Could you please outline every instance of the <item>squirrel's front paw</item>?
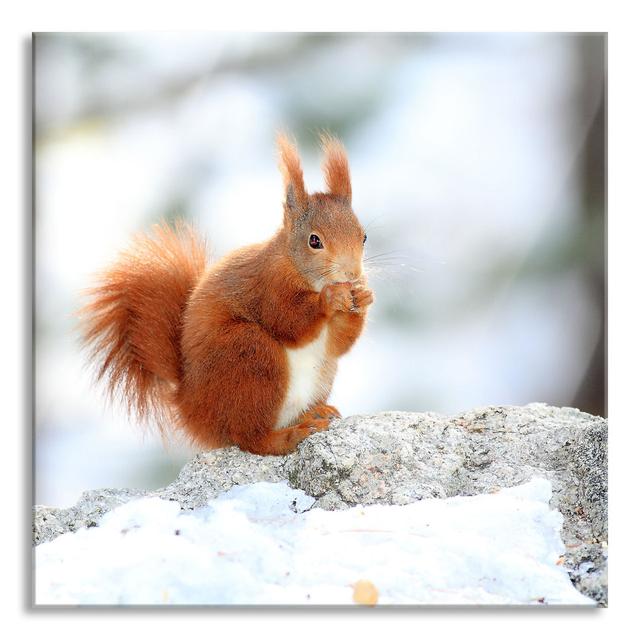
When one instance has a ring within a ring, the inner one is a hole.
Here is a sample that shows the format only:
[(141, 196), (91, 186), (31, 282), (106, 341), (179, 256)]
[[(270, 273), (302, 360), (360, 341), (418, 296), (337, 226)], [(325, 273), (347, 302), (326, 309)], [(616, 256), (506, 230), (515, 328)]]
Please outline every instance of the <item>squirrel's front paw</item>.
[(373, 292), (369, 289), (363, 286), (356, 286), (351, 291), (352, 298), (353, 302), (351, 311), (357, 312), (361, 312), (374, 302)]
[(350, 283), (337, 283), (325, 286), (320, 294), (322, 303), (325, 309), (332, 312), (342, 311), (347, 312), (353, 310), (354, 302)]

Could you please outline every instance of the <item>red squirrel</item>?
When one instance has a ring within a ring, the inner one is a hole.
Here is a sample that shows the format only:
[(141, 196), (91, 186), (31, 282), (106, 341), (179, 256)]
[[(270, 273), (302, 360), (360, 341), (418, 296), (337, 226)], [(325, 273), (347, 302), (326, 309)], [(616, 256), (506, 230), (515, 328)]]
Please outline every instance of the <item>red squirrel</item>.
[(181, 428), (195, 444), (207, 449), (235, 445), (246, 451), (263, 455), (281, 455), (293, 451), (304, 437), (327, 428), (331, 419), (341, 415), (336, 408), (327, 404), (339, 357), (346, 353), (360, 336), (373, 295), (363, 275), (363, 254), (366, 235), (351, 206), (351, 182), (347, 154), (342, 144), (331, 136), (322, 137), (327, 192), (307, 194), (298, 152), (293, 142), (282, 134), (278, 138), (280, 168), (284, 181), (283, 223), (275, 235), (265, 242), (240, 248), (207, 267), (205, 244), (186, 223), (156, 225), (151, 234), (137, 236), (130, 247), (105, 271), (80, 314), (83, 341), (98, 365), (98, 378), (105, 378), (110, 396), (122, 395), (129, 410), (142, 419), (155, 418), (160, 426), (171, 424)]

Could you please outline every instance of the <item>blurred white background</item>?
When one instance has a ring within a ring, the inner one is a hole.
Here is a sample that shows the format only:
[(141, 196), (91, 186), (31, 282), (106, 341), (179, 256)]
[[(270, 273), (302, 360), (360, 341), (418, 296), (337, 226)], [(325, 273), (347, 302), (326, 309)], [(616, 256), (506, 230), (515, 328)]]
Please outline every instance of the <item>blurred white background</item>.
[(193, 451), (176, 441), (165, 448), (153, 430), (141, 430), (117, 407), (107, 407), (79, 348), (73, 315), (94, 273), (113, 259), (132, 234), (162, 219), (188, 218), (207, 236), (213, 256), (269, 236), (280, 223), (282, 191), (273, 141), (279, 127), (292, 131), (300, 144), (308, 190), (323, 189), (315, 133), (326, 128), (341, 136), (350, 154), (355, 210), (368, 231), (367, 253), (388, 254), (369, 278), (377, 296), (365, 335), (341, 362), (331, 401), (346, 415), (387, 410), (457, 412), (484, 405), (541, 401), (605, 414), (604, 327), (604, 233), (605, 165), (604, 132), (605, 38), (599, 34), (347, 34), (131, 33), (127, 34), (42, 34), (35, 38), (36, 287), (36, 502), (60, 506), (72, 505), (82, 490), (104, 486), (155, 487), (169, 483)]

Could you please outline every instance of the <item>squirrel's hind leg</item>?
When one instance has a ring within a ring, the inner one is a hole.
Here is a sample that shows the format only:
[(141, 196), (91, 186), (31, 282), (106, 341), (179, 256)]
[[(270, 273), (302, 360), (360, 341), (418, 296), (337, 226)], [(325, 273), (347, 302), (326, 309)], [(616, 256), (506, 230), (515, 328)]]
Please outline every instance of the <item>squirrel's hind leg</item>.
[(303, 439), (316, 432), (327, 429), (332, 419), (341, 417), (340, 413), (336, 407), (320, 403), (311, 407), (299, 417), (300, 422), (292, 426), (281, 429), (273, 430), (257, 442), (249, 443), (249, 448), (240, 446), (249, 451), (262, 455), (280, 455), (291, 453)]
[(301, 422), (306, 419), (340, 418), (342, 416), (336, 407), (322, 403), (318, 403), (304, 412), (300, 418)]
[(259, 440), (248, 440), (244, 442), (238, 443), (241, 449), (260, 455), (283, 455), (293, 452), (301, 441), (314, 433), (327, 429), (330, 422), (330, 418), (308, 418), (295, 425), (281, 429), (271, 431), (264, 435)]

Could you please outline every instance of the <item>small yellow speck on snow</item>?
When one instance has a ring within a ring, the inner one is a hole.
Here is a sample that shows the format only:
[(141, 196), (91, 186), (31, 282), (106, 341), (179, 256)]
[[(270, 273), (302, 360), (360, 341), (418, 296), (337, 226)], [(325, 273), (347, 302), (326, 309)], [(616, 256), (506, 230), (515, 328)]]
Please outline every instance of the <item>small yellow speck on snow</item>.
[(378, 600), (378, 590), (372, 582), (368, 580), (359, 580), (354, 584), (352, 585), (353, 589), (353, 601), (357, 604), (373, 606), (377, 604)]

